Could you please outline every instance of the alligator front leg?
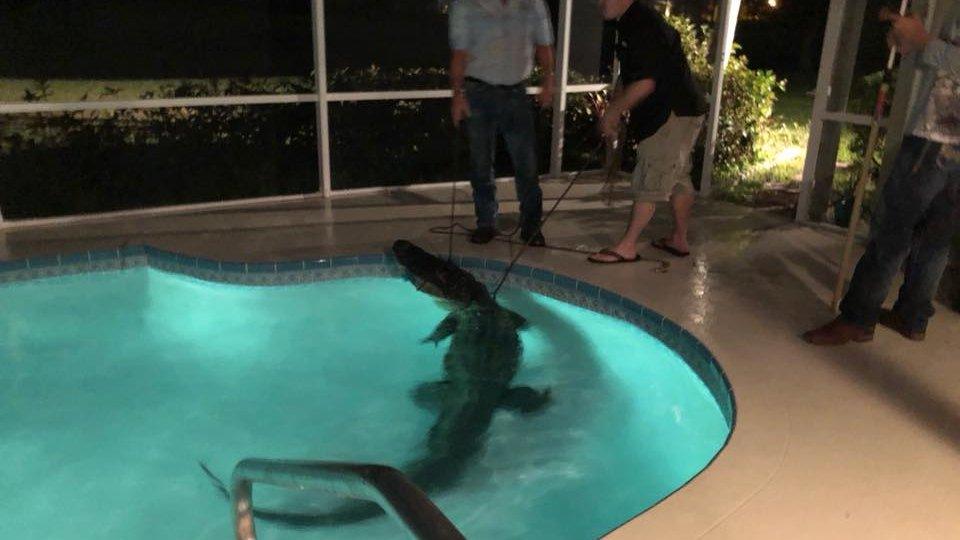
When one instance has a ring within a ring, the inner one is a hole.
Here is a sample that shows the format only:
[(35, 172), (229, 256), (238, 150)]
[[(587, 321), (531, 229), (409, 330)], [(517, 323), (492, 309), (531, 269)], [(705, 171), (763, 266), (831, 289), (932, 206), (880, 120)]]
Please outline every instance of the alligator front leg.
[(422, 343), (432, 342), (436, 346), (439, 342), (455, 333), (459, 323), (459, 321), (455, 314), (451, 313), (438, 325), (430, 335), (422, 340)]
[(541, 409), (551, 401), (551, 392), (549, 388), (539, 391), (527, 386), (520, 386), (511, 388), (505, 391), (501, 399), (500, 406), (504, 408), (518, 411), (524, 413), (530, 413), (535, 412)]

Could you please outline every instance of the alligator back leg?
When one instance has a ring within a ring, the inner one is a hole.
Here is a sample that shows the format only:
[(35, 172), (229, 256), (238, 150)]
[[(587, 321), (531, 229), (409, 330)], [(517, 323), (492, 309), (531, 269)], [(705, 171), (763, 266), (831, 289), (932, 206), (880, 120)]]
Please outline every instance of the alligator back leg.
[(411, 397), (416, 405), (426, 410), (434, 412), (439, 411), (442, 407), (447, 392), (450, 386), (450, 381), (437, 381), (420, 384), (411, 392)]

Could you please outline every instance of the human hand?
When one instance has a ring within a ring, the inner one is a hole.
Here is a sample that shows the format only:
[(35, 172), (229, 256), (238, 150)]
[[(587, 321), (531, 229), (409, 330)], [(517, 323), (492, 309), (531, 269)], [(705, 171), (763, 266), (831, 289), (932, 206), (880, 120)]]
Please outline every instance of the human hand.
[(620, 122), (622, 114), (616, 107), (608, 106), (598, 124), (598, 131), (603, 138), (609, 141), (616, 141), (619, 135)]
[(468, 102), (465, 95), (461, 92), (459, 93), (455, 91), (451, 104), (451, 117), (455, 127), (459, 127), (461, 122), (466, 118), (470, 116), (470, 110)]
[(541, 92), (536, 97), (537, 104), (542, 108), (550, 108), (552, 105), (554, 93), (554, 82), (552, 77), (548, 77), (544, 81), (541, 88)]
[(880, 13), (880, 21), (891, 22), (891, 28), (887, 35), (888, 46), (899, 48), (902, 54), (909, 54), (923, 49), (932, 39), (921, 20), (913, 15), (902, 16), (888, 9), (882, 9)]

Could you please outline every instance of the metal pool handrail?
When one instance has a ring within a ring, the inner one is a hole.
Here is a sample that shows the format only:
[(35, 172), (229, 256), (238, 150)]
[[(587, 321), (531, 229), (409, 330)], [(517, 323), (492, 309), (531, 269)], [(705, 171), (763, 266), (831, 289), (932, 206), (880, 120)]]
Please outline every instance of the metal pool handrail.
[(398, 470), (385, 465), (329, 462), (246, 459), (238, 463), (232, 475), (231, 506), (234, 516), (236, 540), (256, 540), (253, 510), (252, 493), (253, 482), (300, 490), (310, 489), (326, 491), (338, 496), (375, 502), (402, 524), (413, 537), (423, 540), (466, 540), (457, 528), (424, 493)]

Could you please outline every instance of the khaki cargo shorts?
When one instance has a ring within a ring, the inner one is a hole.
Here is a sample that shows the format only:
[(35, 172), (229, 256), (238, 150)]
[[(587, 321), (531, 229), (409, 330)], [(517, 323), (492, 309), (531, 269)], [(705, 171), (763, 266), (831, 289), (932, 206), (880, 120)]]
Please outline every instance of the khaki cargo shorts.
[(635, 201), (644, 202), (655, 202), (668, 201), (673, 194), (696, 194), (690, 177), (692, 166), (691, 154), (698, 138), (704, 121), (704, 117), (677, 117), (672, 112), (670, 118), (655, 134), (640, 142), (637, 149), (637, 163), (632, 176), (632, 187)]

